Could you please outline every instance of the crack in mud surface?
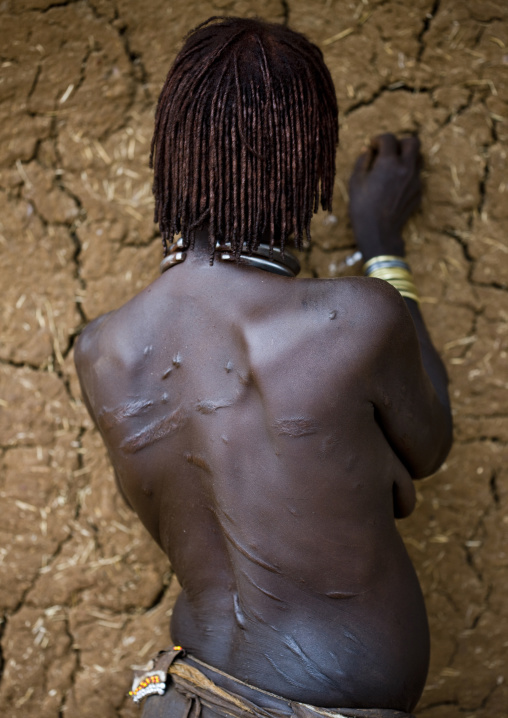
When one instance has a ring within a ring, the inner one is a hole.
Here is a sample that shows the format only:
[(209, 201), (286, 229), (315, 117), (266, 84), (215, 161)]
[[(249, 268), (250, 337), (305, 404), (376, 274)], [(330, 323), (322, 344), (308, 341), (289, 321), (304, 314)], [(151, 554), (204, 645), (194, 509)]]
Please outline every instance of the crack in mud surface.
[(132, 664), (140, 664), (169, 642), (168, 624), (179, 587), (163, 555), (123, 504), (98, 435), (83, 406), (73, 364), (73, 343), (87, 321), (122, 304), (157, 276), (161, 242), (152, 220), (151, 175), (147, 166), (155, 103), (166, 73), (186, 32), (209, 16), (221, 14), (259, 15), (305, 33), (322, 48), (336, 86), (341, 118), (334, 214), (313, 220), (313, 245), (302, 253), (303, 276), (336, 277), (358, 270), (345, 262), (355, 247), (347, 212), (347, 181), (355, 157), (371, 135), (387, 131), (420, 134), (425, 162), (425, 196), (422, 210), (406, 227), (407, 251), (421, 296), (423, 313), (450, 374), (456, 438), (452, 453), (436, 475), (417, 484), (417, 511), (399, 526), (420, 579), (428, 608), (433, 645), (429, 678), (416, 714), (418, 718), (505, 718), (508, 704), (507, 646), (508, 637), (508, 275), (506, 154), (508, 143), (508, 7), (503, 0), (419, 0), (409, 3), (399, 0), (206, 0), (197, 4), (174, 0), (76, 0), (7, 0), (2, 4), (0, 98), (0, 266), (2, 290), (0, 363), (0, 715), (10, 718), (41, 718), (130, 718), (140, 714), (126, 699)]

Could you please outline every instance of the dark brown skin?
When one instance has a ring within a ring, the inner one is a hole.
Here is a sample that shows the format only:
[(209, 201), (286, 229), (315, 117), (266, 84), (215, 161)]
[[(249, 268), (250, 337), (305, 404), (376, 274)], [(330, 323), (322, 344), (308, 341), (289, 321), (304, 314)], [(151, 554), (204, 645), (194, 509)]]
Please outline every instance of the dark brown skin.
[[(393, 519), (411, 514), (416, 498), (412, 480), (437, 470), (451, 446), (451, 425), (445, 370), (430, 341), (417, 305), (380, 280), (355, 277), (335, 280), (287, 279), (254, 268), (209, 261), (204, 230), (184, 263), (172, 268), (120, 309), (97, 319), (84, 331), (76, 348), (76, 361), (85, 400), (108, 448), (122, 494), (169, 558), (183, 589), (172, 614), (172, 639), (200, 659), (244, 681), (287, 698), (321, 706), (377, 707), (412, 711), (424, 687), (429, 657), (428, 626), (419, 584)], [(376, 138), (358, 160), (351, 179), (351, 216), (358, 245), (366, 259), (377, 254), (403, 254), (402, 226), (421, 200), (419, 141), (386, 135)]]

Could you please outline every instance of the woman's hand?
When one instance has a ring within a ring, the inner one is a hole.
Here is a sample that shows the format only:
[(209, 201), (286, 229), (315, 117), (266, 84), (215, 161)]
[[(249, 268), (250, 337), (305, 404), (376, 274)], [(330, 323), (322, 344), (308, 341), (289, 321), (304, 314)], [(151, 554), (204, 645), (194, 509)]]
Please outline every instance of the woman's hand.
[(404, 256), (405, 252), (402, 230), (409, 217), (419, 207), (421, 200), (421, 170), (422, 162), (419, 139), (414, 136), (398, 139), (392, 134), (383, 134), (372, 139), (368, 148), (359, 156), (350, 179), (349, 187), (350, 197), (350, 216), (356, 241), (365, 261), (375, 256), (386, 254)]

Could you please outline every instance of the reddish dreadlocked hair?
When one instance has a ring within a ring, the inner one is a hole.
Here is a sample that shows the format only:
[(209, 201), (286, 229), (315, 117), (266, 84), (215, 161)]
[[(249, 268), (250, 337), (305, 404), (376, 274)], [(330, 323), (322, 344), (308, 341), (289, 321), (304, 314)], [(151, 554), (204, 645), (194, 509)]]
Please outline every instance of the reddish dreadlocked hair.
[(335, 171), (335, 154), (338, 137), (337, 106), (333, 83), (320, 50), (302, 35), (282, 25), (251, 19), (213, 17), (190, 32), (166, 79), (158, 103), (149, 165), (154, 168), (155, 221), (159, 223), (165, 255), (174, 235), (182, 233), (186, 247), (193, 247), (196, 230), (208, 227), (211, 262), (217, 242), (230, 243), (234, 253), (254, 250), (268, 232), (272, 247), (276, 238), (282, 250), (289, 235), (294, 234), (295, 245), (301, 249), (303, 233), (310, 239), (310, 222), (321, 201), (322, 208), (330, 211)]

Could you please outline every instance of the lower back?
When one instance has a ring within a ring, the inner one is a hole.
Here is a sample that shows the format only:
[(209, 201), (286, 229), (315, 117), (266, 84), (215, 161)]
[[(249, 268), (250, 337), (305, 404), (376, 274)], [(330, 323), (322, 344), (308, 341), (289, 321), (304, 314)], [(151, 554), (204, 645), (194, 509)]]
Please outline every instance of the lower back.
[(419, 698), (427, 675), (429, 643), (425, 609), (416, 577), (407, 557), (376, 586), (355, 596), (332, 598), (313, 591), (304, 580), (293, 582), (242, 559), (235, 561), (233, 573), (237, 578), (234, 587), (214, 588), (199, 598), (199, 607), (192, 601), (192, 585), (180, 595), (174, 610), (171, 629), (173, 640), (198, 658), (243, 681), (291, 700), (327, 707), (389, 708), (408, 711), (413, 709)]

